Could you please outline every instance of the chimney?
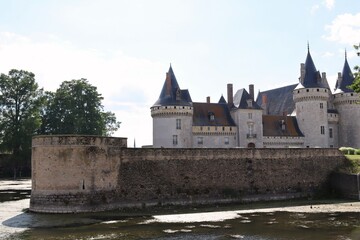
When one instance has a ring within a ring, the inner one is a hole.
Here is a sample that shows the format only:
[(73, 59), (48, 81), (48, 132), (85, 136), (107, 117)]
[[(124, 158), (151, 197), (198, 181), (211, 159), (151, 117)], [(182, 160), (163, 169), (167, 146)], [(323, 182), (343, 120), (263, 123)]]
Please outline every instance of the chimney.
[(305, 75), (305, 65), (306, 64), (302, 63), (300, 65), (300, 83), (304, 84), (303, 83)]
[(326, 72), (322, 72), (322, 78), (323, 80), (326, 79)]
[(341, 72), (338, 72), (338, 79), (341, 79), (342, 77), (342, 76)]
[(171, 82), (171, 77), (169, 72), (167, 72), (166, 75), (166, 96), (170, 96), (171, 94), (171, 87), (172, 89)]
[(233, 85), (231, 84), (227, 84), (227, 101), (230, 107), (231, 106), (233, 105)]
[(263, 114), (266, 115), (268, 114), (267, 105), (267, 96), (266, 94), (262, 94), (262, 102), (261, 106), (263, 110)]
[(206, 103), (210, 103), (210, 97), (209, 95), (206, 99)]
[(249, 92), (250, 96), (254, 101), (254, 86), (255, 85), (251, 84), (249, 86)]

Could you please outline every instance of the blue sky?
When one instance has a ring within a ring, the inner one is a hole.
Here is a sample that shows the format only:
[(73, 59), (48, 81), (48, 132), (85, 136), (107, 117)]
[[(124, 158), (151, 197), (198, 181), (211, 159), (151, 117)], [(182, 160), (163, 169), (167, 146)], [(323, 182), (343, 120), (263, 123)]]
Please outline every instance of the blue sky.
[(305, 61), (308, 41), (313, 59), (318, 70), (326, 72), (331, 88), (335, 83), (337, 72), (342, 70), (344, 59), (344, 50), (347, 49), (349, 64), (353, 66), (360, 63), (351, 46), (360, 42), (360, 8), (357, 0), (224, 0), (97, 0), (32, 0), (0, 0), (0, 73), (7, 73), (11, 69), (22, 69), (34, 72), (39, 85), (47, 90), (55, 90), (63, 80), (87, 78), (91, 84), (95, 85), (103, 96), (105, 109), (115, 112), (122, 126), (115, 136), (129, 137), (128, 145), (132, 146), (135, 138), (137, 146), (152, 144), (152, 120), (150, 114), (150, 107), (158, 98), (165, 78), (165, 74), (171, 63), (181, 88), (189, 90), (193, 101), (202, 102), (209, 96), (213, 102), (218, 101), (222, 94), (226, 97), (226, 83), (233, 83), (234, 89), (247, 88), (249, 84), (254, 84), (256, 91), (274, 88), (296, 83), (299, 76), (300, 63)]

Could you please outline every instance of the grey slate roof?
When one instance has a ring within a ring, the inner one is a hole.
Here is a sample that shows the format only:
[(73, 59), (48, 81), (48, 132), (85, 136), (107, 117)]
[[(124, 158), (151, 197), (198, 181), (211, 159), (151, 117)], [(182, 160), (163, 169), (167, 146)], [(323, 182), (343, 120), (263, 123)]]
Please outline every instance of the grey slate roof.
[(218, 103), (221, 104), (227, 104), (227, 103), (224, 97), (222, 95), (221, 98), (220, 98)]
[(336, 84), (335, 89), (339, 89), (343, 91), (344, 92), (353, 92), (353, 90), (348, 88), (348, 86), (352, 84), (355, 78), (348, 63), (346, 55), (345, 56), (345, 61), (344, 66), (342, 72), (342, 78), (337, 80)]
[(304, 136), (299, 127), (297, 121), (296, 117), (288, 116), (287, 116), (262, 115), (263, 127), (263, 136), (281, 136), (298, 137), (302, 137)]
[[(261, 109), (261, 107), (253, 100), (248, 92), (243, 88), (243, 89), (238, 90), (234, 96), (233, 103), (236, 108), (243, 109)], [(247, 100), (248, 100), (251, 99), (252, 101), (252, 107), (249, 107), (248, 104)]]
[(167, 72), (165, 81), (162, 90), (158, 99), (153, 106), (178, 106), (176, 105), (185, 106), (192, 106), (192, 101), (188, 90), (181, 90), (177, 81), (174, 73), (172, 69), (171, 64), (168, 72)]
[[(230, 114), (229, 106), (225, 103), (204, 103), (194, 102), (193, 105), (193, 126), (236, 126), (236, 125)], [(210, 115), (214, 115), (213, 121)]]
[(293, 100), (293, 91), (296, 87), (299, 84), (292, 84), (294, 85), (290, 85), (279, 88), (274, 89), (261, 92), (260, 91), (258, 95), (256, 101), (259, 106), (262, 106), (263, 95), (267, 95), (267, 114), (272, 115), (283, 115), (283, 113), (291, 114), (294, 110), (295, 108), (295, 104)]

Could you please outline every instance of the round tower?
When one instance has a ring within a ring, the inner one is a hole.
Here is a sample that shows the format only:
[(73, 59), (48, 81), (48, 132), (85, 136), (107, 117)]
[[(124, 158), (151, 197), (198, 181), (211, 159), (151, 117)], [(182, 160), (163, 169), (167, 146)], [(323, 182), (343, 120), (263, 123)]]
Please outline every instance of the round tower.
[(338, 73), (338, 78), (336, 84), (336, 89), (333, 97), (334, 101), (334, 105), (339, 114), (339, 146), (355, 147), (358, 148), (360, 147), (360, 105), (359, 103), (360, 95), (347, 87), (352, 84), (355, 79), (348, 64), (346, 54), (345, 55), (345, 62), (342, 73)]
[(167, 148), (188, 148), (192, 147), (192, 133), (193, 111), (192, 101), (188, 90), (181, 90), (178, 84), (171, 66), (166, 74), (166, 79), (159, 98), (151, 108), (151, 115), (153, 119), (153, 147), (158, 148), (162, 147)]
[(328, 103), (331, 92), (328, 87), (326, 78), (322, 78), (319, 71), (317, 71), (308, 48), (308, 52), (305, 64), (301, 64), (301, 71), (300, 82), (293, 92), (293, 99), (295, 103), (296, 115), (299, 127), (305, 137), (304, 147), (329, 147), (329, 135), (328, 112)]

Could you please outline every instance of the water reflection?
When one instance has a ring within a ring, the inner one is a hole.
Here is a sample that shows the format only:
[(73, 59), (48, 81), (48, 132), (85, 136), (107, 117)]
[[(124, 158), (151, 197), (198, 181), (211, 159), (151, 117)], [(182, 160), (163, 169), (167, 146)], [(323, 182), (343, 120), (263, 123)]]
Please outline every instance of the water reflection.
[[(22, 194), (28, 191), (23, 188), (19, 190), (19, 194), (26, 197), (21, 200), (15, 200), (12, 196), (0, 197), (7, 200), (0, 202), (0, 239), (12, 240), (59, 239), (76, 239), (80, 240), (113, 239), (172, 239), (176, 240), (189, 239), (235, 239), (258, 240), (307, 239), (328, 239), (332, 240), (360, 239), (360, 202), (338, 203), (310, 206), (280, 207), (286, 203), (266, 203), (266, 206), (259, 204), (231, 206), (220, 208), (185, 209), (169, 208), (164, 212), (160, 209), (155, 209), (150, 212), (137, 210), (129, 212), (115, 211), (92, 214), (36, 214), (25, 211), (29, 203), (28, 194)], [(1, 195), (13, 195), (15, 190), (10, 188), (2, 189)], [(178, 213), (178, 211), (187, 211), (187, 213)]]

